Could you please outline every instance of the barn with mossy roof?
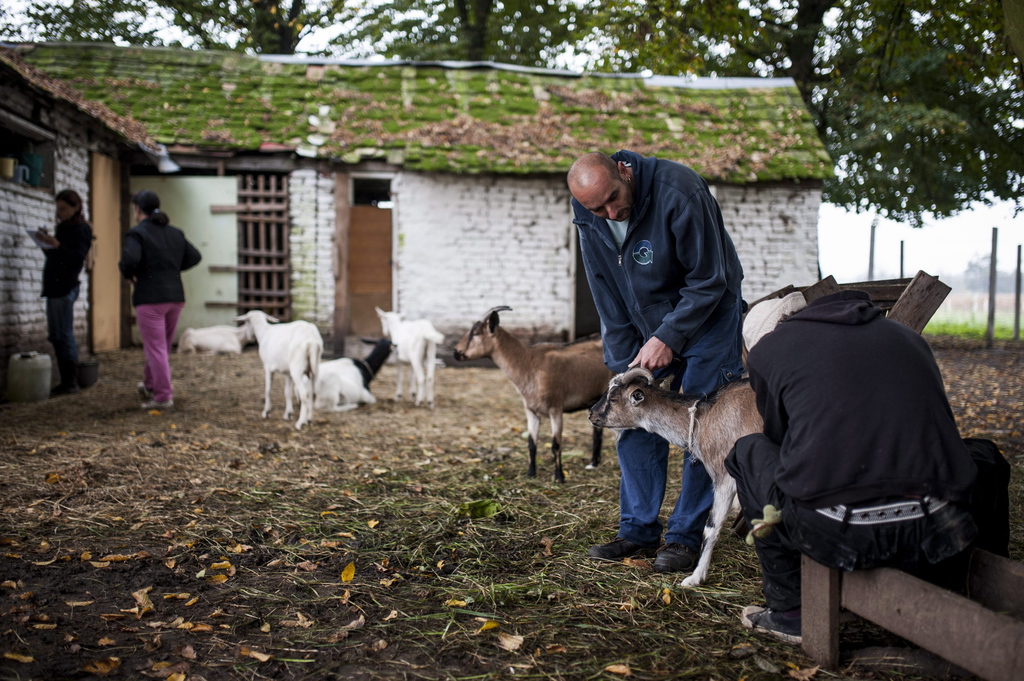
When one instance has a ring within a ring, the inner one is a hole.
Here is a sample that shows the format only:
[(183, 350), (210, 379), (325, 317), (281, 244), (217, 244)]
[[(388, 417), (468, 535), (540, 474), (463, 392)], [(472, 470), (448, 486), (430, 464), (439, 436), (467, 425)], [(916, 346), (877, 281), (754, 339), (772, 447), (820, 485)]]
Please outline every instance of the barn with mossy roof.
[(23, 59), (141, 125), (166, 148), (178, 172), (160, 174), (142, 154), (131, 168), (133, 185), (165, 192), (172, 220), (188, 232), (216, 233), (215, 259), (204, 258), (206, 300), (189, 300), (211, 318), (259, 308), (286, 318), (308, 318), (334, 339), (379, 333), (374, 307), (400, 310), (408, 318), (428, 317), (451, 341), (490, 306), (510, 305), (502, 324), (532, 339), (573, 338), (598, 329), (578, 254), (565, 173), (582, 152), (625, 149), (682, 162), (700, 172), (713, 187), (745, 269), (744, 294), (749, 300), (787, 284), (806, 284), (817, 280), (817, 224), (822, 182), (834, 168), (793, 82), (787, 79), (704, 79), (588, 74), (508, 66), (496, 63), (347, 61), (175, 49), (56, 43), (19, 46)]

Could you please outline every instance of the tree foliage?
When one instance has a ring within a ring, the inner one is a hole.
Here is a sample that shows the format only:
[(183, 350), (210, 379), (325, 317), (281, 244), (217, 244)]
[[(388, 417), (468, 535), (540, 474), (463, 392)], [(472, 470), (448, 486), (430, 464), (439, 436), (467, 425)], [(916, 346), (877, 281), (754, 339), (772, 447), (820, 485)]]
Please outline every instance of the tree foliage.
[(735, 76), (764, 75), (793, 77), (813, 115), (820, 135), (837, 163), (838, 177), (825, 185), (825, 199), (858, 210), (872, 208), (891, 218), (919, 224), (925, 211), (939, 217), (955, 214), (971, 203), (996, 198), (1020, 201), (1024, 193), (1024, 102), (1020, 64), (1007, 49), (999, 0), (770, 0), (612, 0), (595, 22), (595, 35), (611, 36), (614, 47), (597, 56), (597, 68), (612, 70), (649, 69), (657, 73)]
[(25, 20), (19, 25), (7, 24), (6, 37), (29, 40), (108, 42), (135, 45), (181, 45), (209, 49), (247, 50), (268, 54), (293, 54), (302, 37), (311, 30), (328, 25), (340, 9), (343, 0), (150, 0), (31, 0), (24, 10)]
[(563, 50), (575, 40), (580, 29), (580, 14), (586, 10), (583, 4), (568, 0), (394, 0), (371, 1), (350, 6), (341, 16), (341, 20), (355, 27), (353, 31), (336, 39), (335, 44), (348, 52), (359, 51), (388, 57), (421, 60), (489, 60), (529, 66), (547, 66)]

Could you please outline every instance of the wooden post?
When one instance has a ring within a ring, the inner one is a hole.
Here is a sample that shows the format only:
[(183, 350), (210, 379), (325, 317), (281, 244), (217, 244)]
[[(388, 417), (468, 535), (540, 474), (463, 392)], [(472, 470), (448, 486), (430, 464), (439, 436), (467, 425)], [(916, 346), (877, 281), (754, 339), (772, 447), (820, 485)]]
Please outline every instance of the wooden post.
[(990, 262), (989, 285), (989, 295), (988, 318), (986, 336), (986, 348), (992, 348), (994, 344), (994, 334), (996, 299), (997, 273), (997, 256), (998, 228), (994, 227), (992, 230), (992, 242)]
[(1017, 261), (1015, 283), (1014, 327), (1013, 340), (1017, 342), (1020, 338), (1021, 295), (1022, 283), (1022, 246), (1018, 244), (1017, 255)]
[(905, 243), (903, 239), (900, 242), (900, 279), (904, 278), (904, 245)]
[(878, 224), (878, 217), (876, 216), (871, 223), (870, 232), (869, 257), (868, 271), (867, 280), (870, 281), (874, 280), (874, 266), (875, 244), (876, 229)]
[(839, 617), (841, 598), (840, 593), (841, 575), (838, 570), (826, 567), (803, 554), (801, 564), (801, 598), (802, 602), (801, 623), (802, 648), (811, 659), (827, 669), (836, 669), (840, 663), (839, 640)]

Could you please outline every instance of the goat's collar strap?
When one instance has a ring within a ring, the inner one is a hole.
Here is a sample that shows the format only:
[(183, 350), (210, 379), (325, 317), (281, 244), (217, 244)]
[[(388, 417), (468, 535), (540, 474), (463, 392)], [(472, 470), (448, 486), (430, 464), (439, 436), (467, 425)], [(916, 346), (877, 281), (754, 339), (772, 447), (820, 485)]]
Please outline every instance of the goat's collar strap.
[(689, 420), (689, 425), (687, 443), (687, 449), (690, 454), (692, 454), (694, 449), (693, 444), (697, 440), (695, 430), (699, 425), (696, 418), (696, 412), (699, 404), (704, 397), (700, 397), (688, 409), (690, 419)]

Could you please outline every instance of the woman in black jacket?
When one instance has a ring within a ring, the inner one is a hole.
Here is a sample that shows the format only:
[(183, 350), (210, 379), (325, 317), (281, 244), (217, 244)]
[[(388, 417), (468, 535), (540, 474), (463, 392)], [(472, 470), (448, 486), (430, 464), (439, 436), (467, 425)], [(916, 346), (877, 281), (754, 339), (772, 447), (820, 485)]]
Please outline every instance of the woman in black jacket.
[(79, 391), (76, 376), (78, 348), (74, 335), (74, 304), (78, 297), (80, 288), (79, 277), (93, 238), (91, 228), (82, 215), (83, 202), (78, 193), (72, 190), (63, 190), (55, 196), (57, 224), (54, 235), (39, 234), (39, 240), (51, 247), (43, 251), (46, 259), (43, 272), (43, 284), (41, 296), (47, 298), (46, 309), (49, 342), (53, 345), (61, 382), (51, 390), (51, 397), (64, 394), (73, 394)]
[(169, 217), (159, 209), (160, 201), (156, 193), (145, 189), (132, 197), (137, 224), (126, 233), (119, 267), (124, 277), (135, 285), (132, 299), (136, 313), (136, 320), (143, 343), (145, 357), (144, 380), (137, 385), (145, 409), (162, 408), (174, 408), (169, 361), (169, 354), (185, 299), (180, 273), (198, 264), (202, 255), (186, 238), (181, 230), (169, 224)]

